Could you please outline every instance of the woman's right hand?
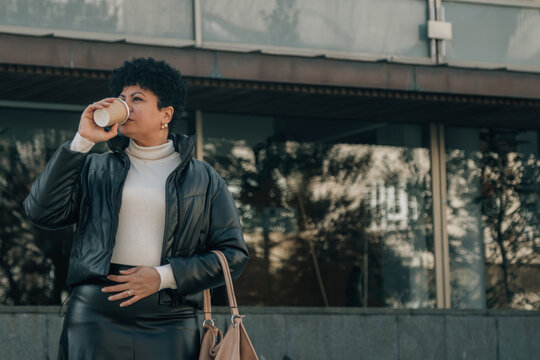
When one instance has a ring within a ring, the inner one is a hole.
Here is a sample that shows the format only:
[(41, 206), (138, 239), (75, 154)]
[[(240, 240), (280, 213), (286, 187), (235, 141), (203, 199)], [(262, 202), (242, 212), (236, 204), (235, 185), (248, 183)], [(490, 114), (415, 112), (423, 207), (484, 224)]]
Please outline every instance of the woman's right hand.
[(96, 143), (104, 142), (116, 136), (118, 132), (118, 124), (113, 125), (108, 132), (103, 128), (94, 123), (93, 117), (94, 111), (98, 109), (102, 109), (109, 106), (114, 100), (114, 98), (105, 98), (87, 106), (83, 112), (79, 123), (78, 132), (81, 136), (90, 141)]

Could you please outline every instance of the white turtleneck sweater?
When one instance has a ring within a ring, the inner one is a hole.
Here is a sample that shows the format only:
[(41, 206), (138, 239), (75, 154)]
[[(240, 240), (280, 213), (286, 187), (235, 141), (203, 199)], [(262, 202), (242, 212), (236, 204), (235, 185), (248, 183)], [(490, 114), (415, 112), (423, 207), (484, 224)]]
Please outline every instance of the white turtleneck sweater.
[[(159, 272), (161, 278), (160, 289), (168, 288), (177, 289), (171, 265), (160, 265), (165, 223), (165, 185), (167, 177), (180, 163), (180, 155), (175, 150), (171, 140), (164, 144), (152, 147), (141, 147), (131, 139), (129, 145), (125, 150), (130, 159), (131, 165), (124, 185), (117, 232), (111, 262), (121, 264), (139, 266), (152, 266)], [(71, 144), (71, 150), (82, 152), (88, 152), (95, 144), (81, 136), (77, 133)]]

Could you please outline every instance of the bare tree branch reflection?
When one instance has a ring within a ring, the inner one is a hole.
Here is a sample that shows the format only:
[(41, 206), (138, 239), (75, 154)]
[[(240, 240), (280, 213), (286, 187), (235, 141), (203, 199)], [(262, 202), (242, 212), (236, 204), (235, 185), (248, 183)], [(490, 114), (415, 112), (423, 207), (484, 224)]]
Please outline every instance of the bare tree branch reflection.
[(448, 225), (450, 241), (452, 281), (452, 307), (463, 308), (502, 308), (535, 309), (540, 308), (540, 287), (536, 280), (540, 272), (540, 235), (539, 212), (540, 175), (538, 155), (538, 133), (499, 129), (471, 129), (449, 128), (447, 132), (451, 145), (447, 152), (447, 164), (449, 200)]
[(482, 186), (482, 205), (485, 230), (486, 263), (488, 274), (487, 295), (488, 307), (493, 308), (515, 307), (532, 309), (540, 307), (540, 288), (526, 289), (527, 278), (532, 275), (538, 278), (540, 267), (540, 227), (538, 216), (538, 191), (540, 183), (539, 161), (532, 154), (526, 155), (518, 151), (519, 139), (515, 131), (490, 130), (482, 134), (481, 182)]

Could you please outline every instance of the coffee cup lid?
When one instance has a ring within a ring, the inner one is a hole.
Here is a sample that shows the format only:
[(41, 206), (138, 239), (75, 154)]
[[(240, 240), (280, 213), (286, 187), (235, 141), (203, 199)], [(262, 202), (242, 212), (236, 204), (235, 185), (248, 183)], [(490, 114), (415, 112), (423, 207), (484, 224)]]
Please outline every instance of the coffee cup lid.
[(122, 102), (126, 109), (126, 117), (124, 121), (123, 120), (122, 124), (126, 122), (129, 117), (130, 113), (129, 107), (127, 103), (122, 99), (120, 98), (115, 98), (118, 100)]

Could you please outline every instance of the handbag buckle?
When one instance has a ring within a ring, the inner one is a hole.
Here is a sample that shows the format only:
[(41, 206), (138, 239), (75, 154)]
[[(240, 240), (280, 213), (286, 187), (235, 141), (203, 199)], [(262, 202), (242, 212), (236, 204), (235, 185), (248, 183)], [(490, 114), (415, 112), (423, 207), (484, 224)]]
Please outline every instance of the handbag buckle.
[(234, 328), (235, 326), (236, 328), (237, 324), (234, 320), (238, 318), (239, 319), (244, 318), (242, 317), (246, 317), (243, 315), (232, 315), (231, 317), (231, 321), (233, 325)]
[(207, 323), (208, 322), (211, 326), (215, 326), (214, 321), (211, 319), (207, 319), (209, 320), (204, 320), (202, 326), (203, 324), (203, 328)]

